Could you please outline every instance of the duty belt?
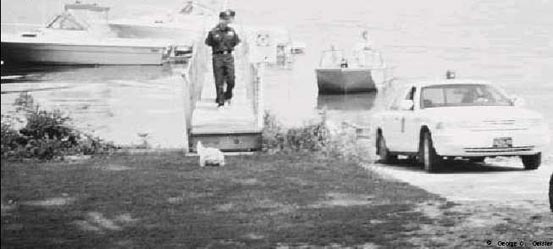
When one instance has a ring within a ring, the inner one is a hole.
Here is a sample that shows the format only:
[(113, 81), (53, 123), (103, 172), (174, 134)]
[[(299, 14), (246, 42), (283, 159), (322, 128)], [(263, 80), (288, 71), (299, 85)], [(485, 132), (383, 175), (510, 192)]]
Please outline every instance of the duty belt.
[(230, 50), (223, 50), (225, 51), (221, 51), (213, 52), (213, 54), (230, 54), (234, 51)]

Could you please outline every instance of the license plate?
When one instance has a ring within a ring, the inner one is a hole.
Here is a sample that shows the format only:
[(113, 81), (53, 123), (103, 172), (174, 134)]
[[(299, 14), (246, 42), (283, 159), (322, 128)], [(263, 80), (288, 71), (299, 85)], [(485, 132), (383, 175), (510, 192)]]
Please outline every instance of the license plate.
[(493, 141), (493, 147), (498, 148), (506, 148), (511, 147), (513, 146), (512, 139), (511, 137), (504, 137), (500, 138), (495, 138)]

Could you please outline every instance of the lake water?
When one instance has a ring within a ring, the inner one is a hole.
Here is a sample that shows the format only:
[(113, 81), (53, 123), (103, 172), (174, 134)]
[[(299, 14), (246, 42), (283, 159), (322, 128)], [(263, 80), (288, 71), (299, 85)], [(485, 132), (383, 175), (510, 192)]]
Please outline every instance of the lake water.
[[(369, 30), (374, 46), (382, 52), (388, 65), (395, 66), (394, 74), (400, 82), (424, 78), (442, 78), (448, 69), (456, 71), (458, 78), (471, 78), (489, 80), (524, 98), (528, 106), (544, 114), (553, 128), (553, 15), (553, 0), (422, 0), (416, 1), (386, 0), (298, 1), (286, 0), (272, 1), (229, 1), (229, 6), (237, 11), (237, 22), (247, 25), (280, 25), (288, 28), (294, 40), (307, 43), (306, 53), (295, 57), (293, 69), (268, 68), (265, 77), (266, 106), (287, 126), (299, 125), (316, 117), (319, 110), (326, 107), (331, 120), (345, 120), (367, 126), (375, 101), (375, 94), (347, 96), (318, 96), (314, 69), (318, 64), (320, 51), (331, 46), (347, 49), (360, 40), (361, 30)], [(60, 105), (74, 113), (77, 123), (107, 136), (117, 138), (117, 134), (149, 132), (165, 130), (167, 134), (158, 136), (160, 145), (177, 146), (180, 138), (169, 134), (179, 131), (179, 123), (182, 119), (178, 105), (169, 100), (178, 98), (178, 80), (169, 66), (154, 67), (121, 67), (65, 68), (28, 70), (28, 81), (2, 85), (2, 114), (8, 109), (18, 89), (36, 88), (35, 95), (48, 105)], [(42, 24), (54, 16), (67, 1), (33, 0), (20, 1), (2, 0), (2, 23), (19, 23)], [(109, 18), (137, 17), (141, 15), (164, 14), (173, 7), (180, 5), (180, 1), (154, 1), (107, 0), (95, 2), (113, 7)], [(52, 89), (75, 89), (66, 95)], [(135, 140), (122, 142), (139, 143), (138, 136)], [(170, 115), (176, 116), (175, 120), (170, 120)], [(213, 5), (217, 1), (206, 1)]]

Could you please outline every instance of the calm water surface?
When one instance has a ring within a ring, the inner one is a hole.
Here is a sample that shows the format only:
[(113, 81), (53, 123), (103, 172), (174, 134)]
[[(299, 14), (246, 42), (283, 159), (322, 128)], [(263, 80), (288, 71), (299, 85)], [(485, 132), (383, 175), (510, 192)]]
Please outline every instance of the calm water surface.
[[(307, 43), (307, 53), (296, 57), (293, 69), (268, 68), (265, 77), (266, 106), (287, 126), (299, 125), (316, 117), (319, 110), (326, 108), (332, 120), (346, 120), (366, 126), (377, 97), (374, 93), (349, 96), (317, 96), (317, 90), (314, 69), (318, 63), (320, 51), (332, 46), (347, 49), (360, 40), (360, 31), (369, 29), (375, 47), (382, 51), (388, 64), (395, 67), (394, 74), (400, 82), (423, 78), (441, 78), (448, 69), (455, 70), (459, 78), (473, 78), (489, 80), (526, 99), (528, 106), (544, 114), (553, 128), (553, 4), (552, 0), (428, 0), (410, 1), (390, 0), (294, 1), (290, 0), (270, 1), (236, 0), (228, 2), (238, 13), (238, 22), (243, 24), (268, 25), (279, 25), (287, 27), (294, 39)], [(180, 102), (171, 102), (180, 94), (179, 81), (169, 66), (156, 67), (109, 67), (40, 69), (27, 70), (28, 79), (18, 83), (2, 84), (2, 113), (10, 109), (9, 105), (18, 91), (31, 88), (35, 89), (34, 95), (47, 105), (60, 105), (76, 114), (75, 121), (108, 137), (134, 143), (140, 142), (135, 133), (165, 131), (165, 135), (156, 135), (160, 146), (178, 146), (180, 137), (170, 136), (175, 132), (181, 132)], [(19, 1), (2, 1), (2, 24), (15, 22), (37, 24), (44, 23), (61, 9), (65, 1), (35, 0)], [(163, 15), (180, 1), (156, 1), (104, 0), (97, 3), (113, 6), (110, 18), (127, 17), (138, 17), (142, 15)], [(122, 133), (135, 139), (122, 139)], [(74, 90), (70, 91), (51, 90), (51, 88)], [(217, 1), (206, 1), (213, 4)]]

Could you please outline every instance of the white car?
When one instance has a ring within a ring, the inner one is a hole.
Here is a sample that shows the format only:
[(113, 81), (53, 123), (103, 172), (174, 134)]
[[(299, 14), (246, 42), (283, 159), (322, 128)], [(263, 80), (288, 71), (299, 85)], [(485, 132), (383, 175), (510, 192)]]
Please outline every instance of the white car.
[(373, 115), (373, 127), (376, 132), (376, 143), (377, 153), (383, 162), (392, 162), (400, 155), (406, 155), (412, 158), (417, 158), (428, 172), (436, 171), (442, 164), (442, 158), (464, 158), (481, 163), (486, 157), (505, 156), (520, 156), (525, 169), (537, 169), (541, 163), (541, 152), (551, 139), (547, 125), (542, 115), (536, 112), (523, 108), (521, 99), (508, 97), (503, 91), (487, 82), (469, 80), (449, 79), (440, 81), (422, 82), (407, 85), (400, 91), (396, 92), (390, 104), (382, 111)]

